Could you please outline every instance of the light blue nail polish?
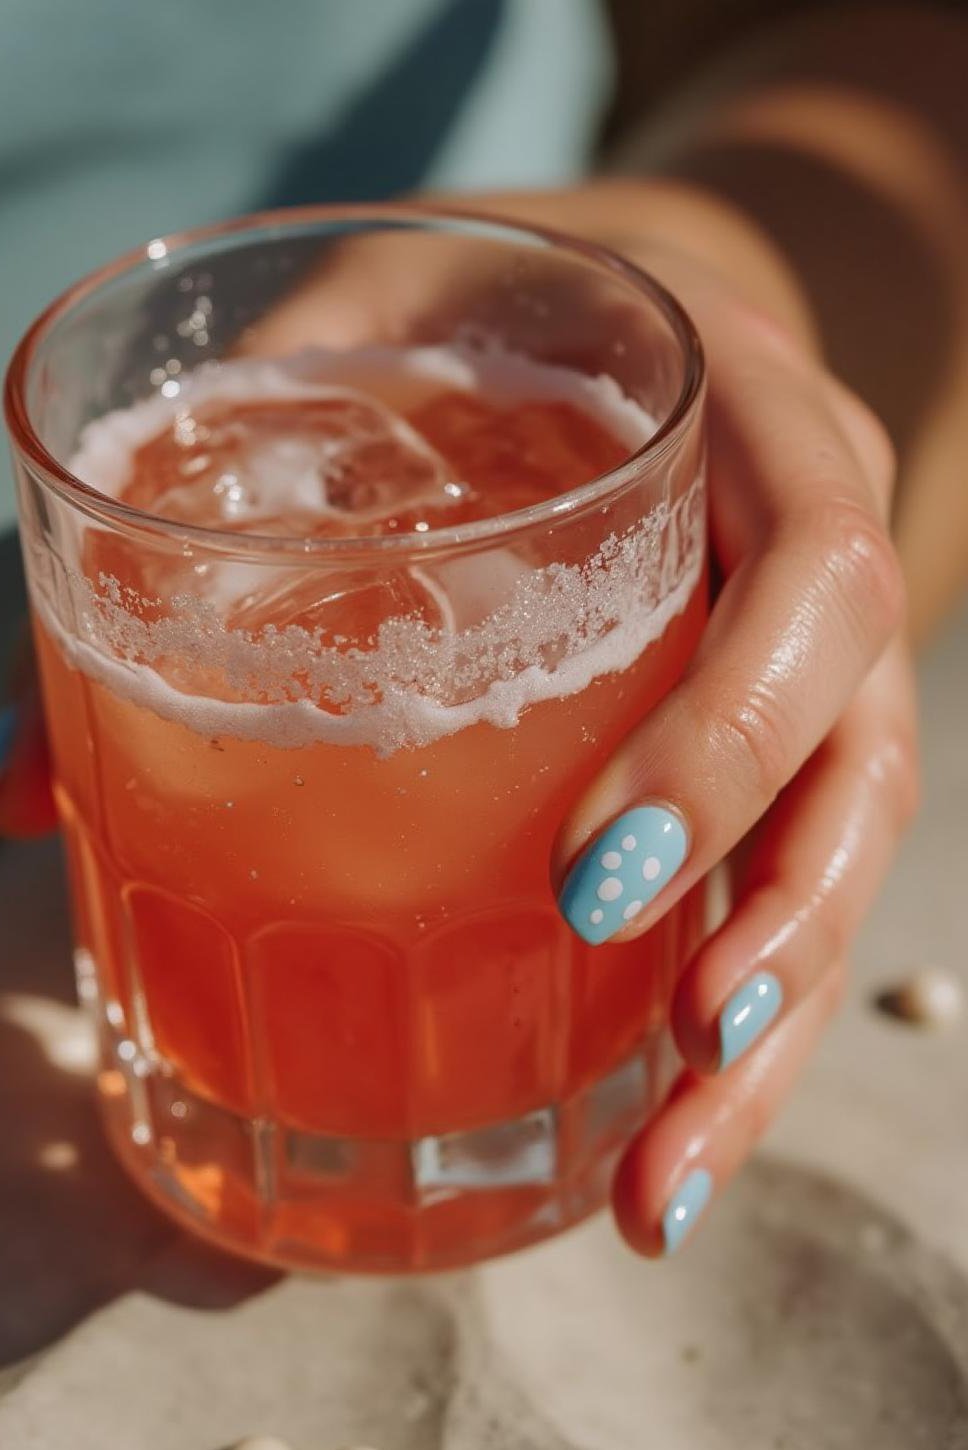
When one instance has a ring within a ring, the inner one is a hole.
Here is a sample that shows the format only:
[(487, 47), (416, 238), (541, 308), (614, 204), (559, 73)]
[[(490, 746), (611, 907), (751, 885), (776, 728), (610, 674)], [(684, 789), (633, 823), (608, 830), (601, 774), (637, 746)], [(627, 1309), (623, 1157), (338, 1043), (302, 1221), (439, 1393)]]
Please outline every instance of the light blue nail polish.
[(662, 1218), (662, 1226), (665, 1254), (670, 1255), (676, 1250), (684, 1238), (689, 1234), (708, 1203), (713, 1185), (712, 1177), (706, 1169), (696, 1168), (688, 1175), (670, 1200)]
[(15, 706), (7, 706), (0, 709), (0, 769), (2, 769), (12, 748), (14, 737), (16, 732), (17, 714)]
[(763, 971), (756, 974), (730, 997), (719, 1015), (720, 1055), (719, 1068), (723, 1069), (737, 1059), (760, 1035), (779, 1012), (783, 1001), (783, 992), (779, 980), (770, 972)]
[(684, 861), (689, 846), (686, 831), (680, 817), (663, 806), (640, 806), (621, 815), (585, 849), (568, 875), (558, 899), (559, 910), (573, 930), (591, 945), (604, 943), (640, 913), (675, 874)]

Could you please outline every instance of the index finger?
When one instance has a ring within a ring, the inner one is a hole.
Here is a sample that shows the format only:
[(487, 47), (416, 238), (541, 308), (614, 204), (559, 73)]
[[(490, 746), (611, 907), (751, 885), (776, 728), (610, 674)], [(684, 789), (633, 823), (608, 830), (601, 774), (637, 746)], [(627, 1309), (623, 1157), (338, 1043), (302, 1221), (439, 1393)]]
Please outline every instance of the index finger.
[[(589, 942), (631, 938), (645, 930), (744, 836), (831, 728), (897, 626), (904, 606), (900, 568), (879, 516), (877, 490), (811, 373), (754, 334), (724, 343), (725, 314), (714, 314), (704, 331), (717, 375), (711, 402), (712, 534), (728, 575), (701, 644), (682, 681), (628, 738), (561, 827), (553, 867), (558, 879), (580, 851), (562, 886), (560, 905), (569, 923)], [(615, 839), (647, 837), (657, 845), (641, 863), (630, 858), (603, 883), (603, 856), (616, 857)], [(663, 852), (660, 826), (671, 848)]]

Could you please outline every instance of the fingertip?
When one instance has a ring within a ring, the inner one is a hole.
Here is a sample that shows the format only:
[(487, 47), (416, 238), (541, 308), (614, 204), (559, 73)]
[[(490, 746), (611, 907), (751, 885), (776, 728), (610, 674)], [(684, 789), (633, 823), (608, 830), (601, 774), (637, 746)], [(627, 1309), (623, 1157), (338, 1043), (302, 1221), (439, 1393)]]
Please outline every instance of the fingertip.
[(783, 983), (775, 973), (762, 969), (751, 972), (726, 998), (722, 1005), (708, 1013), (696, 1007), (694, 993), (675, 998), (672, 1014), (673, 1034), (678, 1048), (685, 1062), (696, 1072), (706, 1077), (724, 1072), (756, 1045), (777, 1020), (786, 1005)]
[(619, 1230), (628, 1245), (639, 1255), (653, 1259), (669, 1257), (677, 1251), (696, 1226), (714, 1193), (714, 1180), (710, 1171), (701, 1164), (686, 1165), (677, 1173), (671, 1189), (651, 1179), (652, 1166), (644, 1135), (640, 1135), (628, 1149), (616, 1174), (613, 1190), (613, 1212)]
[(725, 923), (702, 943), (678, 981), (671, 1008), (671, 1023), (675, 1042), (684, 1061), (700, 1075), (708, 1076), (724, 1070), (744, 1054), (789, 1004), (786, 986), (777, 972), (767, 968), (764, 958), (776, 966), (775, 955), (769, 952), (781, 937), (788, 943), (792, 935), (788, 923), (775, 921), (776, 892), (759, 891), (745, 897)]
[(777, 1017), (783, 1006), (784, 994), (780, 979), (772, 972), (762, 970), (756, 972), (734, 992), (722, 1007), (717, 1020), (717, 1031), (719, 1045), (717, 1069), (723, 1071), (739, 1058), (754, 1044)]
[(661, 1257), (665, 1248), (661, 1230), (653, 1210), (654, 1188), (648, 1181), (649, 1158), (644, 1151), (644, 1138), (640, 1134), (630, 1144), (621, 1160), (613, 1181), (612, 1206), (615, 1221), (621, 1235), (630, 1248), (639, 1255), (650, 1258)]
[(717, 966), (713, 957), (718, 943), (718, 935), (704, 942), (684, 970), (677, 984), (670, 1008), (670, 1026), (676, 1047), (685, 1064), (695, 1072), (704, 1077), (714, 1074), (720, 1066), (721, 1045), (718, 1027), (718, 1016), (723, 994), (717, 970), (710, 970), (710, 965)]
[(668, 1256), (676, 1252), (685, 1239), (692, 1233), (712, 1197), (714, 1186), (713, 1178), (709, 1170), (700, 1165), (690, 1169), (681, 1180), (669, 1198), (662, 1213), (661, 1223), (663, 1254)]
[(558, 895), (558, 908), (571, 929), (592, 946), (615, 939), (631, 940), (654, 919), (647, 909), (677, 874), (689, 853), (689, 834), (682, 815), (665, 801), (648, 801), (625, 810), (593, 836), (573, 864)]

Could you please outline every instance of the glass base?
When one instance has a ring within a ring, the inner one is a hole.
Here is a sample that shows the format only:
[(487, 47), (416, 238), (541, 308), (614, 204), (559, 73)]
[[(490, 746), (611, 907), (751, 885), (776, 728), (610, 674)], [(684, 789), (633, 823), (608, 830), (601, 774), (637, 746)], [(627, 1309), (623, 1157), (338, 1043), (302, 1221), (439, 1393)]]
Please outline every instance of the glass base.
[(240, 1116), (193, 1093), (165, 1063), (141, 1052), (120, 1027), (120, 1015), (97, 997), (93, 964), (78, 952), (79, 989), (97, 1018), (102, 1062), (98, 1087), (109, 1136), (124, 1165), (148, 1195), (183, 1226), (225, 1249), (286, 1269), (389, 1273), (444, 1270), (507, 1253), (567, 1229), (607, 1201), (612, 1175), (622, 1148), (664, 1092), (672, 1074), (673, 1056), (667, 1033), (656, 1034), (605, 1077), (567, 1099), (510, 1120), (408, 1140), (345, 1138), (307, 1132), (280, 1122)]

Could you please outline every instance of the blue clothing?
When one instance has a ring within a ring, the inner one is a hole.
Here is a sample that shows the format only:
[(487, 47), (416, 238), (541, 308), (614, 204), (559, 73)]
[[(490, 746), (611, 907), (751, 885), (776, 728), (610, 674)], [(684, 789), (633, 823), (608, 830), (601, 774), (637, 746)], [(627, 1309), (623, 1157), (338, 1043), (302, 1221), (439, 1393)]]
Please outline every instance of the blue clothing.
[[(70, 282), (118, 253), (151, 237), (268, 205), (392, 196), (421, 185), (456, 189), (556, 184), (572, 178), (585, 167), (611, 78), (607, 33), (597, 0), (280, 0), (175, 0), (150, 5), (134, 0), (0, 0), (0, 258), (0, 354), (5, 359), (32, 315)], [(13, 518), (12, 489), (4, 472), (0, 477), (0, 529)]]

